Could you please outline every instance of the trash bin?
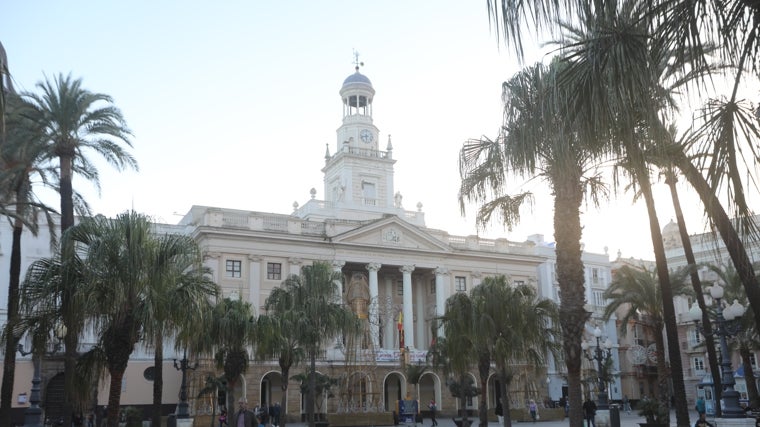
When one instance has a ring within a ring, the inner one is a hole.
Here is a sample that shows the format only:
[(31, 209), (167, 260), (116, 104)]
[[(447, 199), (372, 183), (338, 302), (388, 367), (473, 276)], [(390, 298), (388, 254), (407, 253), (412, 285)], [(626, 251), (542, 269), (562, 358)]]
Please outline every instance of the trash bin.
[(620, 415), (620, 406), (616, 404), (611, 404), (613, 405), (609, 405), (610, 417), (610, 427), (619, 427), (621, 426)]
[(167, 420), (167, 427), (175, 427), (177, 426), (176, 419), (176, 414), (169, 414)]

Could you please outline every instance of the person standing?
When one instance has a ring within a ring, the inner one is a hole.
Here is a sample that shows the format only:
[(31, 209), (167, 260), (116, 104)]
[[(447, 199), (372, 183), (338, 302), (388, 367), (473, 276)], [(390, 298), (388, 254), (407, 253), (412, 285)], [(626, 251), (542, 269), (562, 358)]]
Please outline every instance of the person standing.
[(530, 415), (533, 422), (534, 424), (536, 421), (538, 416), (537, 409), (537, 405), (534, 399), (530, 399), (529, 404), (528, 406)]
[(623, 404), (623, 410), (627, 413), (625, 414), (630, 414), (631, 412), (631, 408), (629, 400), (627, 396), (628, 395), (624, 395), (622, 402)]
[(220, 414), (219, 417), (219, 427), (226, 427), (228, 426), (227, 421), (227, 411), (224, 409), (222, 409)]
[(701, 396), (699, 396), (696, 402), (695, 408), (698, 413), (698, 415), (701, 415), (706, 414), (706, 404), (704, 398)]
[(438, 424), (436, 418), (437, 405), (434, 399), (431, 399), (430, 403), (429, 403), (428, 407), (430, 411), (431, 415), (432, 426), (438, 426)]
[(235, 414), (233, 421), (234, 424), (230, 427), (255, 427), (258, 425), (255, 414), (247, 409), (247, 402), (245, 398), (240, 398), (238, 401), (238, 410)]
[(587, 422), (587, 427), (595, 426), (595, 415), (597, 407), (594, 401), (588, 398), (583, 404), (582, 409), (583, 409), (584, 417)]
[(275, 402), (271, 409), (272, 425), (273, 423), (274, 427), (279, 427), (281, 410), (279, 402)]
[(500, 398), (496, 405), (495, 410), (495, 414), (497, 417), (498, 421), (500, 425), (503, 425), (503, 408)]

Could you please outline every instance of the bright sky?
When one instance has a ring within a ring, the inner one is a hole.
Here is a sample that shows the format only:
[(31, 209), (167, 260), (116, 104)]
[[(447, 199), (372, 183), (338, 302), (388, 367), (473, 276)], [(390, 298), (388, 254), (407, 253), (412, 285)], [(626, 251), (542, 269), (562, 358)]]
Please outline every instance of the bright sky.
[[(63, 72), (82, 78), (85, 89), (112, 95), (134, 134), (132, 152), (139, 162), (140, 171), (117, 172), (101, 162), (101, 197), (87, 184), (75, 180), (75, 187), (86, 195), (95, 212), (110, 216), (132, 208), (173, 224), (194, 204), (290, 214), (293, 202), (305, 203), (313, 186), (323, 200), (322, 172), (326, 142), (334, 154), (342, 109), (338, 92), (344, 79), (353, 72), (353, 48), (357, 50), (375, 89), (374, 120), (381, 132), (382, 148), (391, 133), (395, 160), (395, 186), (403, 195), (404, 206), (410, 211), (421, 201), (428, 227), (446, 230), (455, 235), (476, 234), (473, 206), (462, 219), (457, 200), (459, 181), (457, 157), (463, 141), (483, 135), (494, 136), (501, 122), (501, 83), (520, 69), (512, 50), (499, 45), (490, 27), (485, 1), (283, 1), (165, 2), (146, 1), (112, 2), (71, 0), (65, 2), (7, 1), (0, 16), (0, 39), (8, 52), (10, 68), (17, 90), (35, 91), (36, 82)], [(613, 259), (619, 249), (624, 257), (653, 259), (644, 203), (631, 206), (631, 195), (622, 195), (618, 201), (583, 215), (585, 249), (602, 254), (607, 246)], [(522, 241), (530, 234), (543, 234), (548, 242), (553, 240), (552, 197), (538, 182), (530, 184), (537, 194), (533, 212), (525, 210), (523, 222), (511, 232), (496, 224), (479, 235)], [(659, 204), (661, 227), (673, 217), (664, 183), (657, 185), (665, 199)], [(688, 212), (692, 232), (702, 232), (701, 210), (693, 208)], [(539, 52), (528, 52), (529, 63), (541, 59)], [(58, 208), (56, 198), (48, 202)]]

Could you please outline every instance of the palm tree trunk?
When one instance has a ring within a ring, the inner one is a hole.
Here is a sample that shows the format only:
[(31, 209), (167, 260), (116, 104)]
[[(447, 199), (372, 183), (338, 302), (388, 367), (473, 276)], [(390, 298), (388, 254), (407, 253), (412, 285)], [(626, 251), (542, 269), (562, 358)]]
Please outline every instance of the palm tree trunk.
[(563, 339), (563, 347), (568, 379), (568, 392), (570, 400), (570, 427), (583, 427), (581, 379), (581, 343), (584, 326), (590, 314), (585, 311), (584, 267), (581, 258), (582, 252), (580, 246), (582, 231), (580, 220), (580, 209), (583, 193), (579, 178), (566, 177), (552, 180), (555, 194), (554, 226), (557, 262), (557, 277), (560, 289), (560, 303), (559, 314)]
[[(743, 285), (750, 305), (755, 313), (760, 313), (760, 284), (757, 279), (751, 262), (744, 245), (725, 210), (711, 188), (697, 168), (683, 156), (678, 163), (678, 166), (688, 181), (697, 192), (713, 225), (718, 231), (732, 260), (737, 273)], [(755, 316), (756, 329), (760, 331), (760, 316)]]
[(109, 372), (111, 379), (110, 379), (108, 400), (107, 417), (107, 427), (119, 427), (119, 421), (120, 399), (123, 375), (125, 371), (111, 371)]
[(315, 374), (316, 366), (316, 350), (312, 349), (309, 353), (310, 361), (310, 369), (308, 381), (308, 386), (306, 403), (307, 407), (307, 419), (309, 427), (314, 427), (315, 425), (314, 407), (316, 395), (316, 378)]
[(503, 427), (512, 427), (511, 415), (511, 411), (510, 400), (508, 397), (510, 381), (506, 375), (501, 375), (500, 381), (501, 379), (502, 402), (502, 406), (504, 425)]
[(467, 410), (467, 399), (464, 386), (466, 377), (464, 373), (460, 376), (459, 380), (462, 387), (462, 392), (460, 396), (460, 409), (462, 412), (462, 420), (461, 427), (469, 427), (470, 423), (469, 425)]
[(163, 387), (163, 334), (159, 333), (154, 340), (155, 344), (154, 355), (154, 367), (153, 390), (153, 400), (151, 422), (151, 426), (161, 426), (162, 393)]
[(21, 237), (23, 229), (23, 222), (18, 218), (14, 221), (10, 267), (10, 273), (8, 289), (7, 320), (5, 330), (6, 344), (5, 348), (2, 387), (0, 393), (0, 425), (4, 426), (11, 425), (11, 411), (13, 396), (13, 388), (15, 376), (16, 354), (19, 338), (15, 334), (13, 330), (18, 321), (19, 312), (19, 290), (21, 266)]
[(668, 397), (668, 380), (669, 376), (667, 366), (665, 362), (665, 343), (663, 339), (663, 333), (664, 323), (655, 321), (652, 328), (654, 333), (655, 345), (658, 351), (656, 365), (657, 365), (658, 387), (658, 398), (661, 404), (667, 407), (669, 406)]
[(289, 378), (289, 372), (290, 366), (281, 366), (281, 371), (282, 375), (281, 386), (282, 391), (280, 407), (280, 427), (286, 427), (287, 411), (286, 407), (287, 403), (287, 394)]
[[(713, 382), (713, 384), (720, 384), (720, 372), (712, 329), (712, 325), (710, 321), (698, 272), (696, 268), (692, 268), (690, 275), (692, 285), (698, 305), (701, 310), (703, 318), (702, 320), (710, 370)], [(686, 226), (676, 186), (677, 179), (674, 171), (669, 171), (666, 183), (670, 187), (671, 197), (673, 204), (679, 229), (679, 233), (682, 243), (687, 264), (691, 267), (696, 267), (696, 263), (695, 258)], [(722, 392), (721, 387), (714, 387), (715, 401), (720, 403)], [(716, 417), (721, 418), (721, 409), (720, 405), (716, 405), (715, 412)]]
[(487, 386), (491, 363), (490, 362), (490, 358), (487, 354), (485, 357), (480, 357), (479, 360), (478, 367), (480, 379), (480, 401), (478, 406), (479, 408), (479, 427), (487, 427), (488, 423), (487, 392), (488, 388)]
[[(74, 384), (78, 343), (78, 330), (72, 326), (76, 323), (72, 317), (79, 314), (72, 312), (70, 305), (72, 298), (65, 293), (74, 291), (70, 285), (64, 284), (64, 294), (61, 300), (61, 309), (63, 313), (63, 321), (68, 331), (65, 340), (64, 373), (64, 426), (71, 426), (73, 407), (73, 400), (75, 395)], [(71, 153), (59, 153), (60, 171), (61, 221), (61, 235), (69, 228), (74, 225), (73, 191), (72, 183), (73, 157), (75, 153), (71, 149)], [(69, 275), (64, 275), (64, 280), (68, 280)]]
[[(639, 167), (635, 172), (637, 178), (646, 203), (650, 227), (650, 233), (654, 249), (657, 272), (661, 290), (663, 309), (663, 317), (667, 338), (670, 367), (674, 393), (677, 425), (681, 427), (686, 427), (690, 426), (689, 415), (686, 400), (682, 366), (673, 297), (661, 231), (657, 215), (648, 172), (647, 168)], [(670, 403), (666, 401), (666, 405)]]

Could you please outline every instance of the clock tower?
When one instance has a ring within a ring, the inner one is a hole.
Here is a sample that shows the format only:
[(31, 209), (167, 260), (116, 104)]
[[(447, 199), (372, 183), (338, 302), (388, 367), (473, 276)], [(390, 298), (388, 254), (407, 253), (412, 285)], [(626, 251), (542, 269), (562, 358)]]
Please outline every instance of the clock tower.
[(345, 79), (339, 93), (342, 100), (342, 125), (336, 130), (337, 142), (333, 156), (328, 146), (323, 170), (325, 201), (330, 202), (335, 208), (353, 210), (360, 217), (365, 217), (359, 211), (375, 215), (384, 213), (398, 214), (403, 211), (399, 197), (394, 197), (393, 169), (392, 148), (389, 136), (386, 151), (380, 151), (379, 130), (373, 123), (373, 100), (375, 91), (369, 78), (359, 72), (358, 60), (354, 72)]

